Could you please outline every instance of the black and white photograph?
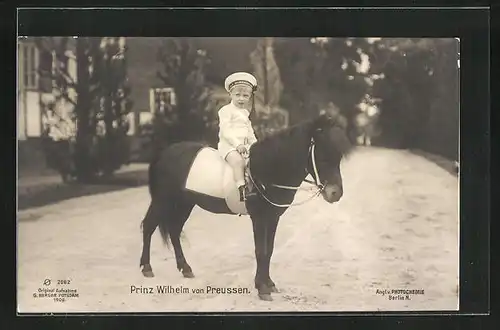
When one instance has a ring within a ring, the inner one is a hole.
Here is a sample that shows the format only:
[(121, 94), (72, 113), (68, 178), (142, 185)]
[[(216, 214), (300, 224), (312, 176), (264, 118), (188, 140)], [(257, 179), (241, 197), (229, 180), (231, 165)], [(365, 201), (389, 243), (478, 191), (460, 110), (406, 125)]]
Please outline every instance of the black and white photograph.
[(321, 37), (155, 37), (121, 36), (17, 36), (17, 313), (322, 312), (458, 311), (460, 306), (460, 198), (460, 130), (460, 38)]

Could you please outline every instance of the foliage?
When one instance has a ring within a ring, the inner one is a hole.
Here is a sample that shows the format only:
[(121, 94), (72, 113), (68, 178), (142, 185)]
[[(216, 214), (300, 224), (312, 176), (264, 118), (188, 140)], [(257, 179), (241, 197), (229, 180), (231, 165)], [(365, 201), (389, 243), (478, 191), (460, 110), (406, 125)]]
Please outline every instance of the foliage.
[(285, 119), (284, 110), (275, 107), (275, 110), (270, 112), (261, 111), (252, 119), (252, 123), (257, 139), (261, 139), (268, 136), (273, 134), (287, 127), (287, 123)]
[(132, 102), (129, 97), (130, 95), (130, 87), (127, 76), (127, 69), (126, 46), (122, 43), (124, 39), (116, 38), (103, 38), (101, 45), (103, 49), (103, 55), (100, 59), (95, 68), (98, 73), (102, 91), (100, 101), (100, 108), (98, 114), (97, 120), (104, 123), (104, 137), (100, 139), (100, 148), (99, 161), (105, 174), (110, 174), (128, 162), (129, 152), (128, 145), (127, 132), (129, 128), (128, 115), (132, 108)]
[[(127, 85), (124, 57), (124, 50), (118, 51), (116, 47), (107, 47), (102, 44), (103, 38), (91, 37), (44, 37), (35, 39), (38, 48), (44, 58), (51, 59), (54, 53), (54, 61), (47, 65), (40, 65), (39, 74), (45, 81), (45, 91), (54, 95), (53, 100), (40, 104), (47, 117), (60, 118), (55, 123), (66, 123), (77, 131), (60, 138), (70, 141), (74, 147), (70, 156), (72, 160), (73, 175), (81, 182), (88, 182), (101, 172), (109, 175), (127, 161), (126, 132), (128, 128), (125, 123), (126, 115), (130, 110), (131, 104), (128, 100), (130, 89)], [(104, 132), (106, 138), (99, 137), (98, 132), (103, 120), (106, 124)], [(48, 129), (59, 129), (50, 123)], [(75, 65), (73, 73), (70, 69), (71, 63)], [(115, 56), (120, 54), (119, 59)]]
[(283, 88), (280, 76), (280, 70), (275, 61), (273, 47), (273, 38), (260, 38), (255, 49), (250, 55), (250, 59), (254, 70), (254, 75), (258, 82), (259, 87), (255, 94), (256, 103), (272, 108), (279, 105), (281, 95)]
[(342, 115), (351, 123), (358, 110), (356, 106), (368, 91), (369, 87), (365, 79), (367, 74), (359, 70), (362, 60), (360, 51), (366, 46), (366, 41), (361, 38), (338, 39), (332, 38), (301, 38), (285, 39), (277, 38), (275, 52), (282, 76), (284, 89), (282, 106), (290, 111), (291, 122), (298, 122), (306, 119), (315, 114), (330, 102), (334, 102), (340, 109)]
[(256, 47), (250, 55), (250, 61), (253, 67), (253, 73), (257, 80), (258, 84), (258, 88), (254, 95), (255, 108), (250, 117), (255, 131), (256, 136), (258, 139), (273, 133), (287, 126), (288, 124), (287, 116), (282, 109), (279, 108), (280, 100), (283, 90), (283, 86), (280, 75), (280, 70), (276, 62), (274, 54), (274, 38), (267, 37), (258, 39)]
[(454, 39), (437, 39), (383, 39), (375, 43), (370, 50), (373, 66), (384, 72), (385, 79), (378, 81), (374, 86), (373, 95), (382, 99), (380, 106), (382, 110), (379, 121), (382, 132), (380, 143), (403, 148), (419, 148), (451, 158), (458, 159), (458, 109), (459, 105), (458, 84), (458, 42)]
[[(458, 43), (455, 39), (421, 38), (305, 38), (283, 39), (277, 38), (275, 44), (275, 55), (280, 70), (284, 88), (281, 105), (290, 111), (291, 121), (296, 122), (306, 119), (330, 102), (339, 107), (341, 113), (348, 121), (353, 138), (359, 132), (356, 126), (356, 119), (362, 110), (358, 107), (359, 103), (368, 98), (377, 100), (375, 104), (381, 113), (376, 115), (377, 125), (373, 130), (378, 136), (375, 143), (387, 146), (405, 148), (419, 148), (451, 158), (458, 158), (458, 69), (457, 65), (458, 53)], [(363, 57), (369, 57), (369, 68), (363, 68)]]
[(204, 70), (209, 60), (205, 51), (198, 48), (195, 42), (189, 38), (165, 38), (160, 48), (158, 58), (163, 67), (158, 73), (158, 77), (164, 86), (174, 89), (175, 101), (166, 103), (163, 109), (155, 109), (154, 127), (155, 141), (160, 144), (176, 142), (182, 140), (205, 140), (209, 134), (207, 128), (213, 120), (214, 112), (210, 111), (209, 102), (211, 95), (211, 89), (206, 85)]

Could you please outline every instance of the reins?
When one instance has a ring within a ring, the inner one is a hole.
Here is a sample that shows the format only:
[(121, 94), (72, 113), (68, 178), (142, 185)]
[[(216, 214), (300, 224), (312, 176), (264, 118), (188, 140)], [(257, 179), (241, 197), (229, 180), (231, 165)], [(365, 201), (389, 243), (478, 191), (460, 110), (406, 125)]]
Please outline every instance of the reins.
[[(254, 186), (265, 200), (272, 205), (278, 207), (289, 207), (301, 205), (315, 198), (324, 190), (325, 186), (321, 182), (319, 178), (319, 173), (316, 165), (315, 156), (315, 145), (314, 140), (315, 139), (311, 138), (311, 143), (309, 147), (309, 153), (311, 157), (313, 168), (315, 181), (305, 179), (302, 181), (317, 185), (318, 189), (314, 195), (303, 201), (295, 203), (287, 204), (278, 204), (271, 201), (267, 197), (255, 181), (251, 173), (248, 174)], [(271, 184), (271, 186), (278, 188), (292, 190), (299, 190), (300, 186), (289, 186), (285, 185)], [(307, 165), (305, 171), (308, 175)]]

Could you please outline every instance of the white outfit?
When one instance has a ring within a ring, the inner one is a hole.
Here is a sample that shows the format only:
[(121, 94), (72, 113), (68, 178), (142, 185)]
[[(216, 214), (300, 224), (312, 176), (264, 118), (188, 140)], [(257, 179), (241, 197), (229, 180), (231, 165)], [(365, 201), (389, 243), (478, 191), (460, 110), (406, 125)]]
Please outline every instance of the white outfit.
[(218, 149), (224, 160), (228, 153), (236, 149), (236, 147), (242, 144), (246, 146), (247, 150), (249, 149), (251, 145), (257, 142), (252, 125), (249, 118), (249, 111), (246, 109), (242, 109), (237, 107), (231, 102), (220, 109), (218, 113), (219, 119), (219, 136)]

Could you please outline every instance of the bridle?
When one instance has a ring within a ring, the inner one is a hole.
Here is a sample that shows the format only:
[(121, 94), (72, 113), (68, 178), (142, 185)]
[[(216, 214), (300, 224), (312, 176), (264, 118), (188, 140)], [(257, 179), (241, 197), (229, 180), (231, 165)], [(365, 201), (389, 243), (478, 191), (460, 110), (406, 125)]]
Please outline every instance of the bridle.
[[(254, 186), (263, 198), (269, 203), (274, 206), (279, 207), (286, 207), (297, 206), (305, 203), (309, 201), (318, 196), (323, 191), (325, 187), (323, 183), (321, 183), (318, 170), (316, 163), (315, 150), (315, 142), (312, 136), (309, 148), (309, 156), (311, 159), (314, 174), (310, 173), (307, 168), (308, 166), (307, 164), (304, 170), (306, 174), (311, 174), (315, 180), (313, 181), (304, 178), (303, 182), (314, 184), (318, 189), (312, 196), (305, 200), (300, 202), (289, 204), (279, 204), (275, 203), (268, 199), (268, 198), (261, 189), (261, 187), (255, 181), (251, 173), (248, 174)], [(296, 191), (300, 189), (300, 186), (291, 186), (275, 184), (269, 184), (271, 186), (282, 189), (292, 190)]]

